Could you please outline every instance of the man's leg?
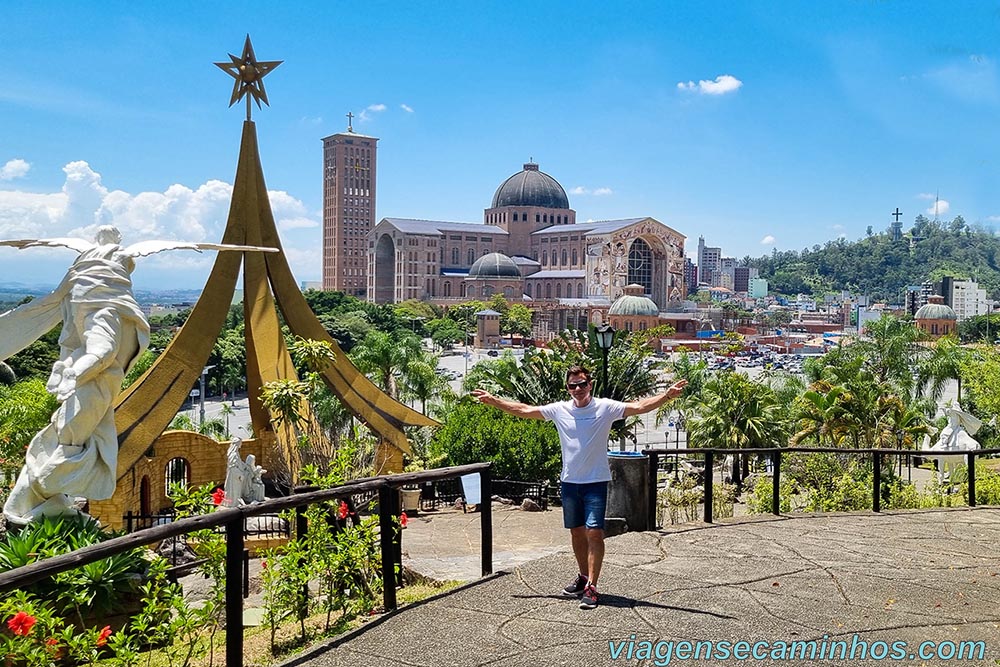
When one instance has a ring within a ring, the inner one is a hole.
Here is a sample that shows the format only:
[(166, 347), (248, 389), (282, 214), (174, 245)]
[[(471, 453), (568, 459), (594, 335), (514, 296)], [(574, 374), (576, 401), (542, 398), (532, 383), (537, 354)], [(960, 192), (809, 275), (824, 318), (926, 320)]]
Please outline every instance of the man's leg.
[(600, 575), (605, 551), (604, 541), (605, 533), (603, 529), (587, 528), (585, 538), (587, 542), (587, 571), (589, 582), (596, 586)]
[(584, 525), (570, 529), (572, 545), (574, 554), (577, 561), (580, 574), (587, 574), (590, 570), (590, 542), (588, 533), (590, 532)]

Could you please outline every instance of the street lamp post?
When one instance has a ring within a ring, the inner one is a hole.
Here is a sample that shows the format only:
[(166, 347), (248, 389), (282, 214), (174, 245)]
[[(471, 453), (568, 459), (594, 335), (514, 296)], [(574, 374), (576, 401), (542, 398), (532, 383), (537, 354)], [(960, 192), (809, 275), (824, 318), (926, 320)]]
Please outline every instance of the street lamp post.
[(204, 367), (200, 377), (200, 417), (199, 426), (203, 425), (205, 421), (205, 394), (206, 376), (209, 371), (215, 367), (214, 365), (210, 365)]
[(609, 394), (608, 365), (608, 353), (613, 344), (615, 330), (606, 323), (597, 329), (597, 343), (602, 353), (602, 389), (601, 393), (602, 397), (607, 398)]

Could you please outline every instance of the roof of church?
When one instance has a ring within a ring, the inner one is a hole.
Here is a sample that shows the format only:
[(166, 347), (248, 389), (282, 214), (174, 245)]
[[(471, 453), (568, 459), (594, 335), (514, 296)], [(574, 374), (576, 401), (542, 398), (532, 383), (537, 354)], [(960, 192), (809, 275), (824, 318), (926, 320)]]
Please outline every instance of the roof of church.
[(533, 232), (532, 236), (552, 234), (564, 234), (576, 232), (586, 234), (603, 234), (610, 233), (648, 219), (644, 217), (642, 218), (634, 218), (615, 220), (586, 222), (569, 225), (555, 225)]
[(525, 277), (533, 279), (542, 278), (562, 278), (567, 279), (580, 278), (584, 278), (587, 273), (583, 270), (542, 270)]
[(508, 233), (500, 227), (478, 223), (454, 222), (401, 218), (383, 218), (383, 222), (388, 222), (402, 232), (413, 234), (436, 234), (448, 232), (460, 232), (478, 234), (489, 234), (506, 236)]
[(563, 209), (569, 209), (569, 201), (564, 189), (552, 176), (540, 171), (537, 164), (530, 162), (523, 166), (523, 170), (507, 178), (497, 189), (493, 199), (491, 208), (514, 206), (521, 206)]

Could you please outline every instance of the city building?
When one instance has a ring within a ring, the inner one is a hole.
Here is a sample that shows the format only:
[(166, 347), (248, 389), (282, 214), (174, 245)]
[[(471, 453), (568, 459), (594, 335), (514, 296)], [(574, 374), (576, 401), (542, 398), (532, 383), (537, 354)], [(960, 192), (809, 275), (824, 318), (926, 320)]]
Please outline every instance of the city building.
[(348, 114), (348, 129), (344, 132), (335, 134), (323, 139), (323, 250), (322, 285), (324, 290), (337, 290), (356, 297), (365, 298), (368, 285), (367, 237), (373, 228), (376, 208), (376, 166), (377, 138), (355, 133), (351, 124), (352, 114)]
[(700, 236), (698, 246), (697, 266), (698, 272), (698, 284), (704, 284), (710, 286), (719, 286), (718, 274), (722, 257), (722, 252), (721, 247), (710, 247), (705, 245), (704, 238)]
[(748, 281), (748, 293), (750, 297), (761, 299), (767, 297), (768, 289), (768, 282), (766, 279), (757, 277), (751, 277)]
[(684, 235), (651, 217), (642, 217), (579, 223), (563, 187), (531, 162), (498, 185), (490, 206), (484, 209), (483, 223), (434, 221), (408, 218), (382, 218), (368, 235), (368, 299), (377, 303), (393, 303), (411, 299), (429, 300), (442, 305), (473, 299), (485, 299), (498, 292), (513, 301), (532, 301), (540, 334), (585, 327), (588, 322), (602, 322), (612, 302), (624, 294), (625, 285), (637, 284), (659, 309), (680, 308), (686, 293), (684, 277)]

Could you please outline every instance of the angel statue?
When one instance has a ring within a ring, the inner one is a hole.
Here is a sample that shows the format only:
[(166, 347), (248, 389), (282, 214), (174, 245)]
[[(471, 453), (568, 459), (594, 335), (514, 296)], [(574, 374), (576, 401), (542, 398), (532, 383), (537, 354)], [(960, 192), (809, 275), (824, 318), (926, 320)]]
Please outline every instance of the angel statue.
[(21, 248), (66, 246), (80, 253), (55, 291), (0, 315), (0, 361), (23, 349), (62, 321), (59, 358), (54, 364), (46, 387), (60, 403), (47, 426), (34, 436), (27, 449), (25, 463), (2, 511), (9, 522), (22, 526), (41, 516), (77, 513), (72, 506), (75, 497), (107, 500), (115, 491), (118, 445), (113, 406), (126, 373), (149, 344), (149, 326), (133, 295), (131, 277), (136, 258), (167, 250), (186, 249), (190, 250), (277, 251), (277, 248), (152, 240), (121, 247), (121, 234), (114, 226), (100, 226), (93, 242), (75, 238), (33, 239), (0, 241), (0, 245)]

